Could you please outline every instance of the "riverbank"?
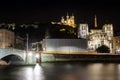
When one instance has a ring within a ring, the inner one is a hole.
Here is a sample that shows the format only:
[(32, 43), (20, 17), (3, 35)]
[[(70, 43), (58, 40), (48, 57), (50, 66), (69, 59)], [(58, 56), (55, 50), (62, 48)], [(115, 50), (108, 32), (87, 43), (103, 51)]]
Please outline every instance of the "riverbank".
[(0, 66), (6, 66), (10, 64), (9, 62), (7, 63), (6, 61), (0, 60)]
[(120, 62), (120, 55), (114, 54), (104, 54), (100, 53), (102, 54), (46, 54), (41, 56), (41, 61), (44, 62), (65, 62), (70, 61), (68, 62), (72, 61), (73, 62), (74, 61), (75, 62), (79, 61), (84, 62)]

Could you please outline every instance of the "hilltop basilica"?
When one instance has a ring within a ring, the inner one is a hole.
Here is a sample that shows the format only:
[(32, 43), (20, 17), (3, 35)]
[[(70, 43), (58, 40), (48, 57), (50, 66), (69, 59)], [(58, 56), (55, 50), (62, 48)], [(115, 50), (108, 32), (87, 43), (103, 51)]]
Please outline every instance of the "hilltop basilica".
[(94, 51), (99, 47), (102, 45), (105, 45), (109, 47), (110, 49), (110, 53), (113, 53), (114, 52), (113, 47), (113, 25), (111, 24), (104, 24), (102, 27), (102, 29), (99, 29), (97, 23), (97, 18), (95, 15), (94, 22), (94, 29), (89, 29), (89, 25), (85, 23), (83, 23), (81, 24), (80, 22), (79, 26), (76, 27), (75, 20), (75, 19), (74, 15), (70, 16), (67, 14), (66, 19), (63, 17), (61, 17), (61, 21), (59, 22), (52, 22), (52, 24), (68, 25), (74, 28), (77, 28), (78, 29), (76, 33), (77, 33), (77, 37), (80, 38), (86, 39), (88, 42), (87, 41), (88, 45), (87, 49), (90, 51)]
[(52, 22), (52, 24), (57, 24), (70, 26), (74, 28), (76, 28), (75, 19), (74, 20), (74, 15), (70, 16), (69, 17), (68, 13), (65, 19), (64, 16), (61, 17), (61, 21), (59, 22)]

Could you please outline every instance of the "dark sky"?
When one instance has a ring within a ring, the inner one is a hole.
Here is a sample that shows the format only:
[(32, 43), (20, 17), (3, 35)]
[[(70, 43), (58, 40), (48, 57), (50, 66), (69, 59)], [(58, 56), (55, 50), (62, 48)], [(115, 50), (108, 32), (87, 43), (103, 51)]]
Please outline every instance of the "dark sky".
[(115, 27), (119, 27), (120, 25), (120, 2), (117, 0), (0, 0), (0, 22), (15, 22), (20, 23), (37, 21), (46, 23), (44, 22), (59, 21), (61, 17), (61, 16), (65, 16), (67, 13), (67, 12), (71, 15), (73, 13), (75, 17), (76, 22), (77, 24), (81, 22), (85, 22), (90, 24), (91, 26), (94, 18), (95, 13), (96, 14), (98, 19), (98, 23), (100, 26), (106, 23), (112, 23)]

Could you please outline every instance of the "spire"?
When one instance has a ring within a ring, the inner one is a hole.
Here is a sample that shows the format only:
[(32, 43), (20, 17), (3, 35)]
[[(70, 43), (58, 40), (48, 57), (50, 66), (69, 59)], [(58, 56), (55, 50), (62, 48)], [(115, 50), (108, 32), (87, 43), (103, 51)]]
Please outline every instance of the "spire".
[(67, 16), (69, 16), (68, 12), (67, 11)]
[(94, 23), (94, 27), (97, 28), (97, 18), (95, 14)]
[(74, 18), (74, 15), (73, 12), (71, 18)]
[(68, 19), (69, 18), (68, 11), (67, 14), (66, 18)]
[(64, 17), (62, 15), (61, 19), (61, 23), (64, 23)]

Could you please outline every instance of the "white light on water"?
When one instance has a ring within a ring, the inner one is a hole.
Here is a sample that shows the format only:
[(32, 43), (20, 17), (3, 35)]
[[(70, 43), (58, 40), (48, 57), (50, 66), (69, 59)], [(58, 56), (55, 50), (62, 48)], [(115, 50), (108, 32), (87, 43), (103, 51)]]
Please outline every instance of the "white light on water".
[(39, 64), (36, 64), (35, 68), (34, 69), (34, 80), (45, 80), (45, 79), (42, 68)]
[(22, 76), (17, 79), (20, 80), (45, 80), (45, 77), (43, 73), (42, 67), (38, 64), (36, 64), (35, 67), (29, 66), (30, 67), (26, 67), (21, 70), (22, 71), (22, 75), (20, 71), (20, 74), (18, 74)]
[[(29, 67), (26, 68), (22, 70), (25, 72), (23, 72), (22, 77), (23, 79), (28, 80), (33, 80), (34, 79), (33, 72), (33, 68)], [(23, 76), (24, 76), (24, 77), (23, 78)]]

